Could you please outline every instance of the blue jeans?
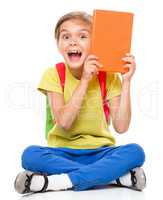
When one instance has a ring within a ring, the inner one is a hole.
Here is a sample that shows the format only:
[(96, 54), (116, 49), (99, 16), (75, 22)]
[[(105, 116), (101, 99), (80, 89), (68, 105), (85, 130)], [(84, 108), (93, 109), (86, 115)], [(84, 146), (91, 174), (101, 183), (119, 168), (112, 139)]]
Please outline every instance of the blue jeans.
[(22, 166), (24, 169), (36, 172), (46, 173), (49, 175), (67, 173), (73, 185), (73, 190), (79, 191), (89, 189), (98, 186), (102, 185), (106, 185), (127, 173), (132, 169), (140, 166), (144, 163), (145, 155), (143, 150), (138, 144), (134, 144), (134, 143), (121, 146), (114, 147), (110, 147), (106, 146), (95, 149), (81, 149), (59, 148), (55, 148), (36, 146), (30, 146), (25, 149), (22, 155)]

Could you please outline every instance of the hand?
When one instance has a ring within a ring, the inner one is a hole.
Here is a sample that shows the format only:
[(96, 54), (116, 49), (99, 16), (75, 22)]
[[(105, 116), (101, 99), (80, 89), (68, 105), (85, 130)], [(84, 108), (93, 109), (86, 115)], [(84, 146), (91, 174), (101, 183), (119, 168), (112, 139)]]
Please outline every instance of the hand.
[(126, 56), (121, 59), (125, 62), (124, 68), (128, 68), (129, 70), (128, 72), (124, 73), (122, 73), (122, 81), (130, 81), (132, 77), (135, 72), (136, 68), (135, 57), (131, 54), (128, 53), (124, 55)]
[(99, 68), (103, 66), (101, 65), (103, 64), (99, 63), (98, 59), (99, 58), (94, 55), (89, 55), (85, 61), (84, 64), (82, 75), (81, 79), (83, 80), (87, 80), (89, 82), (92, 78), (93, 76), (98, 74)]

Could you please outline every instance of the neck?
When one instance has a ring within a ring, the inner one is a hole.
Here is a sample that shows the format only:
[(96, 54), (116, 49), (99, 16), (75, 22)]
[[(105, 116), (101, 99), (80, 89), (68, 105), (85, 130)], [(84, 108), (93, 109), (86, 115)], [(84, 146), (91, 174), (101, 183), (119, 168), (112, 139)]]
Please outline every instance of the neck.
[(80, 80), (82, 75), (83, 68), (75, 69), (69, 68), (70, 71), (74, 77)]

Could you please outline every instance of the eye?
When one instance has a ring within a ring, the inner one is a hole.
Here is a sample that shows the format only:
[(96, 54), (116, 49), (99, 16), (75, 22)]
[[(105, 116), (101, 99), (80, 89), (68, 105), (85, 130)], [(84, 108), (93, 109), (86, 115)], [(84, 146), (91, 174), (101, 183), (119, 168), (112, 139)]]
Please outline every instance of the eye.
[(62, 37), (62, 39), (67, 40), (71, 37), (67, 34), (63, 34)]
[(82, 39), (88, 38), (88, 36), (84, 34), (81, 34), (80, 37)]

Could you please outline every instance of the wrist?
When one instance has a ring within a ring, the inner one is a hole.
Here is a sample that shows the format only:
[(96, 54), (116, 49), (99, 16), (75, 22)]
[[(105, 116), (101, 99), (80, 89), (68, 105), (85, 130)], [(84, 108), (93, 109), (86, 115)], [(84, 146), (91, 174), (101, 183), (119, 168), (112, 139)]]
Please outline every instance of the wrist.
[(131, 79), (122, 79), (122, 85), (130, 85), (131, 83)]
[(83, 85), (87, 85), (86, 86), (89, 84), (89, 80), (85, 79), (81, 79), (80, 83)]
[(122, 90), (127, 92), (128, 91), (130, 90), (130, 86), (131, 82), (128, 80), (122, 80)]

